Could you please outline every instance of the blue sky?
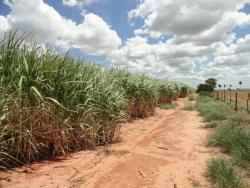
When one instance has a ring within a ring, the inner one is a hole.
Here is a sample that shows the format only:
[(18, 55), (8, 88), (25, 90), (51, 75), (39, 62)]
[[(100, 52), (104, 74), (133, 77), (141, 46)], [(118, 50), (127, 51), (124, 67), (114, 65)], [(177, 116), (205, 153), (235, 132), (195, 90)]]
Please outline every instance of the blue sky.
[(238, 80), (242, 80), (246, 87), (250, 87), (247, 81), (250, 77), (250, 5), (248, 0), (216, 1), (197, 0), (189, 1), (181, 0), (177, 1), (171, 0), (68, 0), (36, 0), (32, 1), (24, 0), (5, 0), (0, 2), (0, 37), (6, 32), (17, 28), (21, 30), (33, 32), (33, 38), (43, 45), (49, 46), (61, 51), (69, 50), (72, 56), (82, 58), (105, 65), (125, 68), (137, 73), (141, 73), (156, 77), (183, 81), (195, 86), (209, 77), (215, 77), (221, 82), (231, 82), (236, 85)]

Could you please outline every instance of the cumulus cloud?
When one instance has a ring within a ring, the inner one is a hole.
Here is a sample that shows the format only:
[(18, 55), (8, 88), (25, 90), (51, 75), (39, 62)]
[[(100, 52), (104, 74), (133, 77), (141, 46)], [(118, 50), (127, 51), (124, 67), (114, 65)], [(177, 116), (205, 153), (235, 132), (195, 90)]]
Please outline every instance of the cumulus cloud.
[(31, 36), (38, 42), (52, 45), (61, 48), (67, 48), (74, 47), (79, 48), (86, 53), (101, 55), (108, 53), (113, 50), (117, 49), (121, 43), (121, 40), (115, 31), (100, 17), (92, 13), (89, 13), (84, 16), (84, 20), (79, 24), (77, 24), (73, 21), (62, 16), (52, 7), (45, 3), (41, 0), (35, 0), (31, 1), (25, 0), (14, 0), (10, 1), (4, 1), (9, 6), (11, 10), (9, 14), (5, 17), (1, 16), (0, 19), (4, 21), (1, 22), (1, 28), (0, 32), (4, 32), (10, 30), (18, 29), (24, 31), (30, 32), (33, 34)]
[(105, 55), (107, 60), (114, 66), (129, 69), (130, 71), (143, 73), (154, 77), (172, 79), (187, 82), (194, 85), (204, 80), (209, 77), (214, 77), (225, 82), (236, 84), (239, 79), (243, 81), (250, 78), (250, 34), (240, 38), (234, 32), (235, 28), (241, 28), (250, 25), (250, 15), (244, 12), (240, 11), (246, 3), (250, 3), (250, 0), (232, 0), (228, 1), (208, 0), (140, 0), (137, 7), (129, 12), (128, 15), (130, 22), (140, 19), (144, 22), (137, 29), (138, 23), (133, 26), (134, 30), (134, 36), (123, 40), (123, 45), (115, 30), (100, 17), (83, 9), (87, 5), (95, 2), (99, 0), (61, 0), (65, 6), (76, 7), (80, 8), (82, 12), (82, 23), (77, 23), (64, 17), (52, 7), (40, 0), (4, 0), (11, 10), (7, 16), (0, 16), (0, 37), (5, 32), (17, 28), (32, 33), (33, 38), (37, 41), (43, 44), (49, 44), (61, 48), (74, 48), (81, 49), (84, 53), (88, 53), (98, 55)]
[(250, 18), (247, 14), (237, 11), (242, 8), (247, 1), (243, 0), (220, 1), (214, 0), (144, 0), (136, 9), (132, 10), (128, 14), (129, 18), (140, 17), (144, 19), (144, 24), (143, 29), (150, 34), (155, 36), (157, 35), (173, 34), (178, 42), (194, 41), (197, 42), (201, 41), (201, 43), (207, 44), (218, 41), (221, 41), (227, 32), (231, 32), (234, 27), (250, 23)]
[(93, 3), (99, 1), (97, 0), (62, 0), (63, 4), (67, 6), (73, 7), (74, 6), (78, 6), (79, 8), (83, 8), (85, 6)]
[[(241, 11), (245, 4), (250, 2), (249, 0), (234, 0), (228, 1), (206, 0), (142, 0), (135, 9), (132, 10), (127, 14), (131, 23), (138, 18), (143, 20), (144, 24), (140, 27), (135, 29), (134, 34), (137, 36), (159, 39), (159, 43), (149, 44), (148, 48), (152, 48), (155, 59), (154, 65), (161, 64), (165, 66), (161, 67), (163, 71), (166, 64), (168, 68), (173, 69), (173, 73), (174, 78), (185, 79), (196, 84), (198, 80), (202, 81), (209, 77), (214, 77), (223, 80), (232, 81), (244, 77), (245, 79), (249, 78), (250, 62), (250, 35), (240, 38), (234, 33), (234, 28), (241, 28), (250, 24), (250, 15)], [(166, 41), (161, 40), (161, 36), (173, 36)], [(246, 87), (250, 87), (249, 83)]]
[(4, 36), (1, 36), (7, 31), (11, 28), (10, 27), (8, 21), (5, 17), (0, 15), (0, 38)]

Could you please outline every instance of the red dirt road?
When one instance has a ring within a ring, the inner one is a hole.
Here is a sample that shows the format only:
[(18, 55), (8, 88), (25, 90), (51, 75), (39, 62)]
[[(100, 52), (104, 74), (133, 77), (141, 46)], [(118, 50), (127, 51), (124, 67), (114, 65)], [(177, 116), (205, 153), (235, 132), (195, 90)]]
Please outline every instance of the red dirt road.
[(140, 187), (179, 188), (191, 188), (198, 184), (201, 187), (211, 187), (205, 176), (205, 166), (206, 160), (210, 158), (212, 153), (205, 145), (205, 141), (209, 130), (203, 128), (202, 118), (194, 111), (185, 111), (181, 109), (190, 103), (187, 99), (179, 99), (177, 108), (172, 110), (166, 110), (158, 109), (155, 116), (142, 120), (137, 120), (127, 124), (122, 127), (121, 136), (121, 142), (105, 147), (101, 147), (93, 151), (84, 151), (72, 154), (67, 158), (57, 162), (47, 161), (32, 165), (32, 169), (23, 167), (16, 170), (25, 172), (15, 172), (11, 171), (5, 172), (0, 172), (0, 187), (36, 188), (43, 187), (62, 188), (66, 187), (99, 188), (136, 188)]

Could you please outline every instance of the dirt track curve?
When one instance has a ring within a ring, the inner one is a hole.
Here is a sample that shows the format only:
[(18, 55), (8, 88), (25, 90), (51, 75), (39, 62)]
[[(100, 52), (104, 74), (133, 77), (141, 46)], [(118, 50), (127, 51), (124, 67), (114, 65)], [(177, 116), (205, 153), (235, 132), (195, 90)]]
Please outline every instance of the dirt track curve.
[(32, 169), (24, 167), (16, 170), (23, 172), (17, 172), (9, 171), (0, 173), (0, 187), (36, 188), (45, 187), (61, 188), (66, 187), (77, 187), (87, 188), (92, 187), (101, 188), (136, 188), (141, 187), (184, 188), (195, 187), (195, 185), (201, 185), (198, 187), (211, 187), (205, 176), (205, 161), (210, 158), (211, 154), (205, 144), (206, 137), (209, 131), (203, 128), (202, 119), (196, 111), (185, 111), (181, 109), (190, 103), (187, 99), (179, 99), (177, 108), (172, 110), (167, 110), (157, 109), (156, 115), (147, 119), (134, 121), (123, 126), (121, 134), (121, 142), (105, 147), (101, 147), (93, 151), (84, 151), (75, 153), (60, 161), (47, 161), (32, 165)]

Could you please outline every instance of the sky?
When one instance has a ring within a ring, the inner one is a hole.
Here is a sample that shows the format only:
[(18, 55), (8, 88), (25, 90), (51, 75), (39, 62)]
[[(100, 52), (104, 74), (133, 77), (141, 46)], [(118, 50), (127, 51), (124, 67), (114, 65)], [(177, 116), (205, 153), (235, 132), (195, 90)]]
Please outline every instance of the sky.
[(124, 68), (134, 72), (158, 78), (181, 81), (194, 86), (212, 77), (217, 79), (220, 84), (232, 84), (234, 88), (238, 86), (239, 81), (243, 82), (242, 87), (250, 88), (250, 0), (132, 0), (17, 0), (0, 0), (0, 39), (6, 32), (18, 29), (21, 32), (31, 33), (30, 37), (39, 44), (64, 52), (71, 50), (69, 55), (99, 64), (105, 67), (115, 67)]

